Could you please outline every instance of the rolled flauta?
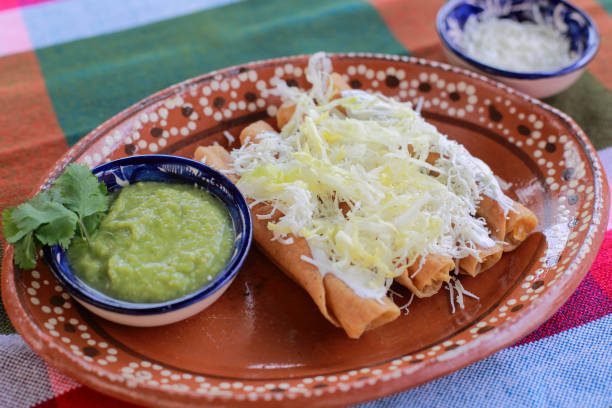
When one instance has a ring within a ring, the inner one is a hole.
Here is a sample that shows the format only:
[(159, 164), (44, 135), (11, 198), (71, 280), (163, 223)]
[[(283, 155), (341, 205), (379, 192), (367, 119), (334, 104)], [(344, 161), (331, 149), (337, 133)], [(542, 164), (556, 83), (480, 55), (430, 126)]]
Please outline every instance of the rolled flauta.
[(478, 210), (477, 215), (486, 219), (488, 228), (491, 232), (491, 237), (496, 241), (501, 242), (490, 248), (482, 249), (480, 252), (481, 261), (472, 256), (459, 260), (460, 273), (468, 274), (474, 276), (490, 268), (499, 261), (503, 252), (508, 252), (517, 248), (537, 226), (537, 218), (533, 212), (515, 200), (512, 208), (505, 217), (501, 208), (498, 203), (490, 198), (485, 196), (481, 202)]
[(281, 129), (290, 121), (296, 109), (296, 104), (290, 101), (284, 101), (278, 109), (276, 114), (277, 128)]
[(400, 313), (399, 308), (386, 297), (381, 300), (361, 298), (347, 285), (343, 281), (332, 274), (322, 275), (318, 268), (302, 259), (302, 255), (311, 259), (312, 255), (307, 242), (304, 238), (293, 235), (288, 236), (294, 240), (291, 244), (282, 244), (277, 241), (272, 241), (274, 234), (267, 227), (267, 222), (276, 220), (282, 215), (278, 213), (270, 220), (258, 220), (255, 214), (268, 214), (273, 210), (270, 205), (263, 203), (254, 206), (251, 210), (254, 217), (253, 222), (253, 233), (258, 246), (265, 255), (309, 294), (323, 315), (333, 324), (343, 328), (349, 337), (358, 339), (364, 331), (380, 326), (397, 318)]
[(340, 74), (334, 72), (330, 74), (330, 78), (329, 79), (331, 84), (332, 90), (330, 98), (329, 97), (330, 101), (341, 97), (342, 90), (343, 91), (352, 89), (349, 85)]
[[(201, 146), (197, 148), (194, 154), (194, 160), (201, 162), (217, 170), (223, 170), (228, 169), (232, 159), (228, 151), (220, 145), (216, 144), (215, 145)], [(229, 174), (225, 174), (233, 183), (237, 182), (238, 178), (230, 172)]]
[[(274, 234), (267, 227), (268, 222), (276, 220), (282, 215), (277, 211), (271, 220), (259, 220), (256, 214), (270, 214), (273, 208), (267, 203), (260, 203), (250, 208), (253, 216), (253, 235), (259, 247), (265, 255), (309, 294), (325, 318), (333, 324), (343, 328), (349, 337), (358, 338), (365, 331), (387, 323), (397, 318), (400, 313), (399, 308), (389, 299), (385, 297), (380, 300), (360, 297), (347, 285), (343, 281), (332, 274), (322, 275), (318, 268), (302, 259), (302, 255), (311, 259), (312, 255), (306, 239), (289, 234), (293, 241), (289, 244), (282, 244), (277, 241), (272, 241)], [(199, 147), (196, 151), (194, 158), (200, 161), (206, 156), (205, 163), (220, 170), (228, 170), (231, 163), (231, 157), (227, 151), (219, 145), (213, 146)], [(237, 181), (236, 175), (228, 174), (233, 181)], [(274, 130), (269, 125), (267, 130)], [(257, 125), (264, 128), (262, 124)]]
[(243, 145), (248, 141), (252, 143), (258, 143), (257, 136), (263, 133), (268, 132), (276, 132), (268, 123), (262, 120), (260, 120), (251, 124), (243, 129), (239, 137), (241, 145)]
[[(296, 107), (294, 103), (290, 101), (286, 101), (278, 108), (276, 116), (277, 126), (280, 130), (290, 121), (296, 109)], [(331, 73), (329, 79), (332, 89), (330, 101), (334, 100), (340, 97), (342, 91), (351, 89), (348, 83), (344, 80), (340, 74), (336, 73)], [(344, 108), (340, 106), (338, 109), (344, 113)]]
[(497, 242), (495, 245), (489, 248), (479, 248), (479, 258), (471, 255), (458, 261), (459, 273), (475, 276), (489, 269), (497, 263), (501, 258), (504, 249), (503, 242), (506, 231), (506, 220), (503, 210), (497, 201), (487, 196), (482, 197), (475, 216), (484, 218), (490, 233), (490, 238)]
[(438, 292), (444, 282), (449, 282), (451, 277), (450, 273), (455, 267), (453, 260), (449, 257), (432, 254), (425, 256), (425, 260), (421, 266), (421, 258), (419, 258), (410, 266), (405, 269), (401, 275), (395, 278), (397, 282), (406, 287), (419, 298), (429, 297)]
[(537, 226), (537, 219), (534, 213), (520, 203), (515, 201), (513, 206), (513, 210), (509, 211), (507, 219), (504, 241), (506, 244), (504, 247), (504, 252), (508, 252), (517, 248)]
[[(407, 288), (418, 297), (422, 298), (431, 296), (438, 292), (441, 288), (443, 283), (451, 280), (450, 272), (456, 267), (451, 257), (432, 254), (427, 254), (425, 261), (421, 266), (421, 257), (417, 258), (415, 262), (410, 266), (405, 268), (401, 275), (395, 277), (395, 281)], [(340, 201), (339, 205), (345, 217), (349, 210), (348, 204)]]

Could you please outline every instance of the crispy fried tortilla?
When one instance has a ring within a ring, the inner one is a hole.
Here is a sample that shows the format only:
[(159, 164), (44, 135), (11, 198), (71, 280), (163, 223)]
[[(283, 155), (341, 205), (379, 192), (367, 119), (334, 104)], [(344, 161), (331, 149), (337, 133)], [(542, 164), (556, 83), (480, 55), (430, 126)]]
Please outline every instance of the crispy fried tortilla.
[(537, 220), (534, 214), (528, 209), (521, 204), (515, 201), (513, 207), (513, 211), (508, 212), (507, 218), (504, 216), (503, 211), (497, 202), (491, 198), (484, 196), (480, 203), (477, 214), (485, 219), (492, 238), (500, 243), (490, 248), (481, 249), (479, 253), (480, 260), (473, 256), (469, 256), (459, 261), (459, 273), (475, 276), (491, 268), (500, 260), (503, 253), (514, 250), (537, 226)]
[(421, 266), (421, 259), (419, 258), (410, 266), (406, 268), (402, 274), (395, 278), (397, 282), (406, 287), (419, 298), (429, 297), (438, 292), (444, 282), (449, 282), (451, 278), (450, 273), (455, 267), (453, 260), (448, 257), (430, 254), (425, 257), (425, 261)]
[[(265, 255), (309, 294), (325, 318), (336, 326), (343, 328), (350, 338), (359, 338), (364, 331), (380, 326), (397, 318), (400, 314), (399, 308), (389, 299), (385, 297), (380, 301), (373, 299), (366, 299), (359, 296), (349, 287), (338, 278), (331, 274), (322, 275), (315, 266), (301, 259), (302, 254), (311, 258), (310, 249), (306, 240), (301, 237), (292, 236), (294, 242), (290, 244), (281, 244), (276, 241), (271, 241), (274, 235), (267, 227), (269, 220), (261, 220), (256, 217), (257, 214), (268, 214), (272, 211), (272, 207), (264, 203), (259, 203), (251, 208), (253, 219), (253, 235), (259, 247)], [(228, 170), (231, 162), (231, 157), (225, 149), (218, 145), (197, 148), (194, 158), (200, 162), (205, 157), (205, 163), (219, 170)], [(265, 130), (274, 130), (263, 122), (257, 124), (257, 128)], [(230, 175), (233, 181), (237, 181), (236, 176)], [(275, 217), (281, 216), (277, 213)]]
[[(277, 209), (270, 219), (273, 207), (265, 201), (252, 206), (254, 238), (262, 252), (310, 295), (324, 317), (336, 326), (343, 328), (349, 337), (358, 338), (365, 331), (390, 322), (399, 316), (401, 310), (387, 297), (379, 299), (361, 297), (344, 281), (332, 273), (322, 273), (315, 265), (303, 259), (313, 259), (307, 239), (291, 234), (286, 236), (288, 244), (273, 240), (276, 234), (268, 228), (269, 222), (276, 223), (282, 215)], [(454, 260), (447, 256), (428, 254), (423, 258), (419, 257), (414, 263), (404, 269), (401, 275), (396, 277), (395, 281), (406, 287), (419, 298), (431, 296), (438, 292), (444, 283), (452, 281), (451, 272), (475, 276), (490, 268), (499, 261), (504, 251), (510, 251), (517, 247), (537, 225), (536, 215), (516, 201), (507, 218), (497, 200), (484, 196), (478, 206), (476, 216), (485, 219), (490, 236), (496, 243), (492, 248), (480, 248), (478, 256), (469, 256), (462, 259)], [(197, 148), (194, 158), (220, 170), (228, 170), (232, 163), (232, 156), (220, 145)], [(277, 132), (265, 121), (258, 121), (246, 127), (240, 134), (240, 144), (259, 143), (257, 136), (265, 132)], [(333, 100), (341, 96), (341, 92), (351, 88), (338, 73), (332, 73), (329, 77), (329, 85), (326, 98)], [(279, 129), (290, 122), (295, 114), (297, 105), (291, 101), (286, 101), (277, 110), (276, 119)], [(440, 153), (430, 152), (425, 161), (434, 167), (440, 158)], [(340, 201), (339, 207), (348, 212), (348, 205)], [(232, 181), (237, 182), (239, 176), (228, 174)], [(435, 177), (438, 173), (430, 168), (429, 173)], [(335, 108), (346, 114), (342, 106)], [(260, 219), (256, 215), (267, 215)]]
[[(490, 233), (490, 237), (496, 241), (503, 241), (506, 227), (506, 222), (503, 210), (496, 201), (484, 195), (479, 205), (475, 216), (484, 218)], [(503, 248), (502, 244), (497, 244), (492, 247), (480, 249), (479, 254), (479, 259), (471, 255), (458, 261), (460, 273), (475, 276), (489, 269), (500, 260), (503, 252)]]
[(504, 252), (508, 252), (517, 248), (537, 226), (537, 219), (534, 213), (520, 203), (515, 201), (513, 208), (514, 211), (509, 211), (504, 240), (507, 245), (504, 246)]

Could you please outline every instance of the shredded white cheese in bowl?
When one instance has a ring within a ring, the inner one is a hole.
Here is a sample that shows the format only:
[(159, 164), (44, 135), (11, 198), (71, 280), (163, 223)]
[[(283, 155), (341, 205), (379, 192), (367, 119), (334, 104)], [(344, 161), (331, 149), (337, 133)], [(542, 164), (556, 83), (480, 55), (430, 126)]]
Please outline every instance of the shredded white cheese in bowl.
[(594, 23), (585, 12), (565, 0), (448, 0), (437, 13), (436, 28), (449, 63), (479, 72), (520, 91), (537, 98), (545, 98), (559, 93), (573, 84), (596, 54), (600, 43), (600, 38)]
[(480, 20), (474, 15), (468, 18), (463, 30), (463, 35), (458, 44), (467, 56), (481, 63), (497, 68), (515, 72), (547, 72), (559, 70), (570, 65), (577, 60), (578, 56), (571, 52), (569, 40), (562, 33), (547, 25), (528, 21), (522, 22), (490, 16)]

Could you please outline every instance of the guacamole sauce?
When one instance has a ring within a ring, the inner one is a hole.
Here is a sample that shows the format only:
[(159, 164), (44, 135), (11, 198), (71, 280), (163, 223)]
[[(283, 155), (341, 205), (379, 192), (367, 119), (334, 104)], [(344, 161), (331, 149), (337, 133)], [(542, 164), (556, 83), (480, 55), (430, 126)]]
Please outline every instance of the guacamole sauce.
[(208, 192), (189, 185), (154, 182), (140, 182), (122, 189), (115, 197), (107, 214), (94, 234), (90, 238), (90, 245), (82, 238), (74, 239), (68, 252), (68, 260), (75, 274), (92, 287), (114, 298), (132, 302), (158, 302), (178, 298), (205, 286), (222, 270), (229, 259), (233, 248), (234, 234), (231, 218), (223, 204)]

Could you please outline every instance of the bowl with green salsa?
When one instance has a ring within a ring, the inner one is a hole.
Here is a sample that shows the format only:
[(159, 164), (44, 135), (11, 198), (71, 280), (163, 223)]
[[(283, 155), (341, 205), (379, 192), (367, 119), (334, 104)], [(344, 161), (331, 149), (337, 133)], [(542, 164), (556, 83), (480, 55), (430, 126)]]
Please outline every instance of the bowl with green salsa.
[(214, 302), (231, 284), (248, 253), (252, 238), (252, 226), (249, 209), (245, 199), (232, 182), (219, 172), (197, 161), (176, 156), (156, 155), (144, 155), (119, 159), (97, 167), (91, 172), (105, 183), (110, 197), (109, 209), (99, 222), (99, 226), (90, 237), (76, 237), (66, 251), (59, 246), (44, 247), (44, 256), (54, 275), (73, 297), (91, 311), (111, 321), (134, 326), (155, 326), (176, 322), (199, 312)]

